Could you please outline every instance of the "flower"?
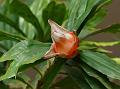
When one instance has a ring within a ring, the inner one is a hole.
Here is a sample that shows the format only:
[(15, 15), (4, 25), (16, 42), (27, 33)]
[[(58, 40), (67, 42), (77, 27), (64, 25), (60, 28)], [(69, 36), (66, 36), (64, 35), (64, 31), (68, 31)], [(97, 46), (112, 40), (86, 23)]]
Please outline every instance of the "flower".
[(51, 20), (48, 20), (49, 25), (50, 23), (51, 29), (51, 37), (53, 42), (50, 49), (49, 50), (44, 56), (45, 59), (51, 58), (55, 56), (59, 56), (65, 58), (71, 59), (73, 57), (77, 54), (77, 49), (79, 44), (79, 40), (77, 36), (76, 36), (74, 32), (69, 31), (62, 27), (58, 25), (58, 24)]

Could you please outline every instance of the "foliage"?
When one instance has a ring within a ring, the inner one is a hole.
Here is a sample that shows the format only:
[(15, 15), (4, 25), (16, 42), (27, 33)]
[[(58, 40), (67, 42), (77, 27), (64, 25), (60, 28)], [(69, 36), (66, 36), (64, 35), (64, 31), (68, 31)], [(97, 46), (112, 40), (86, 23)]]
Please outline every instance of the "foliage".
[[(101, 33), (111, 33), (114, 35), (120, 31), (120, 24), (118, 23), (102, 29), (95, 27), (100, 23), (101, 23), (104, 18), (106, 14), (106, 10), (104, 6), (112, 2), (109, 0), (3, 0), (0, 4), (0, 89), (10, 89), (11, 87), (15, 87), (16, 84), (18, 89), (21, 87), (25, 89), (84, 89), (120, 89), (120, 86), (113, 82), (114, 79), (120, 80), (120, 58), (116, 57), (113, 58), (112, 52), (104, 48), (107, 47), (111, 47), (116, 45), (120, 45), (120, 40), (109, 41), (105, 42), (106, 41), (93, 41), (86, 39), (92, 36)], [(52, 19), (57, 23), (65, 27), (70, 31), (75, 31), (78, 36), (80, 40), (78, 49), (78, 53), (75, 57), (68, 61), (66, 58), (55, 57), (48, 60), (43, 59), (44, 54), (49, 50), (51, 43), (50, 31), (50, 27), (48, 23), (48, 19)], [(36, 73), (30, 77), (30, 74), (26, 73), (29, 68)], [(21, 84), (21, 86), (18, 85)]]

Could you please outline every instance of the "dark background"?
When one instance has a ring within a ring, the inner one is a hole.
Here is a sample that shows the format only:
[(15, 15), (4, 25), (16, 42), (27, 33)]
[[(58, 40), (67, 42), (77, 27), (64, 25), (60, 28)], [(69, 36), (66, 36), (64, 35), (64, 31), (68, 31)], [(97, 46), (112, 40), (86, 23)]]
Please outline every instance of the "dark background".
[[(107, 9), (107, 15), (104, 20), (99, 26), (98, 24), (98, 28), (105, 28), (111, 25), (116, 23), (120, 23), (120, 0), (113, 0), (112, 4), (111, 4), (106, 7)], [(99, 34), (90, 38), (91, 40), (102, 41), (107, 41), (120, 40), (120, 33), (115, 34), (114, 35), (112, 34)], [(112, 47), (108, 47), (107, 49), (111, 50), (112, 52), (113, 50), (113, 54), (118, 57), (120, 57), (120, 46), (116, 46)]]
[(104, 22), (100, 25), (104, 27), (110, 25), (114, 23), (120, 23), (120, 0), (113, 0), (112, 4), (111, 4), (107, 6), (108, 12), (108, 13), (104, 21)]

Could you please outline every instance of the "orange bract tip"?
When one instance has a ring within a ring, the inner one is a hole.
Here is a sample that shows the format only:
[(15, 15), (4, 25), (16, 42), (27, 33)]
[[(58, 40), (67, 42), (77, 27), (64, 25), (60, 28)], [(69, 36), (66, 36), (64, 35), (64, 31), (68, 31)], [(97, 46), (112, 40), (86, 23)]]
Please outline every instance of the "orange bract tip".
[(51, 28), (51, 35), (53, 42), (50, 49), (45, 55), (46, 58), (50, 58), (55, 56), (57, 55), (61, 57), (67, 58), (69, 59), (73, 57), (77, 54), (77, 49), (79, 45), (79, 40), (77, 36), (76, 36), (74, 32), (70, 32), (66, 30), (63, 29), (66, 29), (60, 26), (56, 23), (53, 21), (49, 19), (48, 22), (50, 24)]

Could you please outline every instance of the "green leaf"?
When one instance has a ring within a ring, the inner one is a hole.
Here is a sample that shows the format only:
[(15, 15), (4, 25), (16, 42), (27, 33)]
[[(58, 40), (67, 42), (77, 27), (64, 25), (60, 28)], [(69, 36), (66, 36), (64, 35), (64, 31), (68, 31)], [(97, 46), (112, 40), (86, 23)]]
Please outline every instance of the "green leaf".
[(54, 84), (53, 87), (49, 88), (52, 89), (56, 88), (54, 87), (59, 87), (61, 89), (79, 89), (79, 88), (75, 82), (73, 81), (71, 77), (68, 76), (66, 77), (63, 79), (62, 79)]
[(102, 84), (108, 89), (112, 89), (112, 88), (109, 81), (108, 81), (107, 77), (95, 70), (91, 68), (91, 67), (84, 63), (82, 63), (80, 64), (83, 70), (90, 76), (96, 79), (100, 82), (102, 83), (100, 84)]
[[(4, 4), (3, 5), (4, 11), (2, 12), (2, 16), (3, 16), (2, 20), (4, 20), (3, 23), (0, 23), (0, 27), (1, 29), (0, 30), (13, 34), (20, 35), (24, 37), (25, 36), (26, 36), (22, 30), (22, 29), (19, 28), (18, 19), (18, 17), (14, 15), (11, 15), (9, 12), (9, 4), (11, 0), (4, 0)], [(10, 40), (3, 40), (2, 39), (1, 44), (6, 46), (7, 49), (10, 49), (16, 42), (17, 44), (17, 42)], [(5, 21), (7, 22), (4, 22)]]
[[(49, 68), (44, 77), (43, 80), (42, 79), (40, 83), (39, 81), (38, 88), (45, 89), (49, 89), (54, 79), (63, 66), (65, 64), (66, 60), (67, 59), (60, 58), (56, 58), (55, 61), (55, 63)], [(42, 86), (42, 84), (43, 84), (43, 85)]]
[[(40, 25), (41, 25), (42, 29), (45, 29), (43, 31), (47, 30), (44, 28), (44, 24), (42, 16), (43, 11), (46, 7), (50, 1), (51, 0), (34, 0), (32, 4), (30, 5), (28, 5), (31, 10), (35, 16), (36, 16), (39, 21)], [(34, 39), (35, 35), (35, 29), (33, 25), (28, 23), (24, 20), (21, 18), (20, 17), (20, 22), (21, 20), (20, 25), (25, 33), (26, 33), (29, 39)], [(31, 0), (27, 0), (29, 1)], [(45, 26), (46, 28), (46, 25)]]
[(18, 32), (22, 35), (25, 36), (25, 35), (16, 23), (15, 23), (10, 19), (4, 15), (0, 14), (0, 21), (4, 22), (5, 23), (6, 23), (12, 27)]
[[(5, 63), (0, 63), (0, 76), (4, 74), (6, 70), (5, 67)], [(1, 55), (0, 54), (0, 56), (1, 56)]]
[(105, 16), (106, 16), (106, 9), (102, 8), (98, 11), (97, 10), (95, 14), (91, 19), (90, 18), (86, 24), (85, 30), (86, 29), (90, 29), (91, 27), (91, 29), (95, 27), (103, 21)]
[[(88, 84), (90, 85), (91, 89), (106, 89), (99, 81), (91, 77), (84, 73), (83, 74), (83, 75)], [(109, 89), (109, 88), (108, 87), (108, 89)]]
[(120, 24), (113, 24), (113, 25), (107, 28), (105, 28), (103, 32), (105, 32), (116, 33), (120, 32)]
[(120, 65), (119, 65), (114, 61), (110, 59), (112, 58), (110, 58), (106, 55), (101, 53), (88, 51), (85, 51), (81, 52), (81, 60), (88, 64), (90, 66), (102, 73), (112, 78), (116, 79), (120, 79)]
[(113, 60), (118, 64), (120, 65), (120, 58), (118, 57), (114, 58), (110, 58)]
[(66, 8), (64, 4), (64, 3), (59, 4), (54, 1), (53, 1), (49, 3), (47, 7), (43, 10), (43, 16), (42, 14), (43, 18), (43, 19), (46, 25), (47, 23), (48, 25), (48, 19), (52, 19), (53, 20), (57, 23), (61, 25), (64, 19), (66, 12)]
[(78, 50), (90, 50), (98, 48), (94, 46), (82, 45), (80, 44), (78, 48)]
[(33, 63), (26, 64), (21, 66), (18, 71), (19, 72), (25, 71), (27, 69), (31, 67), (33, 67), (47, 60), (41, 59), (39, 60), (38, 60)]
[(80, 42), (78, 50), (90, 50), (103, 53), (112, 53), (112, 51), (107, 50), (103, 48), (100, 47), (104, 47), (108, 46), (106, 47), (118, 45), (120, 44), (120, 41), (107, 42), (103, 42), (89, 41), (81, 41), (81, 44)]
[(33, 69), (38, 73), (36, 74), (34, 79), (31, 79), (34, 81), (31, 82), (31, 86), (32, 85), (34, 89), (36, 89), (37, 85), (39, 80), (42, 79), (47, 70), (51, 65), (50, 64), (51, 60), (55, 59), (53, 58), (51, 59), (50, 59), (41, 63), (39, 63), (39, 66), (38, 64), (36, 68), (34, 65)]
[(27, 82), (29, 81), (27, 81), (21, 77), (19, 76), (17, 76), (16, 79), (22, 82), (27, 85), (28, 88), (33, 89), (35, 89), (31, 86), (32, 85)]
[[(7, 48), (5, 45), (1, 44), (0, 45), (0, 52), (4, 53), (9, 50)], [(1, 55), (0, 54), (0, 56), (1, 56)]]
[(92, 46), (100, 46), (104, 47), (109, 46), (119, 45), (120, 43), (120, 41), (107, 42), (102, 42), (90, 41), (83, 41), (79, 44), (81, 45)]
[(43, 13), (45, 9), (46, 7), (47, 9), (48, 4), (49, 6), (50, 0), (35, 0), (31, 6), (30, 7), (32, 11), (36, 16), (39, 21), (41, 26), (43, 27), (41, 28), (44, 28), (43, 24), (44, 26), (43, 21), (44, 23), (43, 18)]
[[(90, 76), (89, 76), (81, 69), (80, 65), (79, 68), (76, 67), (70, 67), (65, 70), (68, 71), (69, 75), (74, 79), (74, 82), (78, 82), (77, 84), (80, 86), (80, 89), (107, 89), (97, 80), (96, 79)], [(76, 64), (77, 66), (78, 64)], [(89, 86), (88, 88), (87, 86)], [(80, 76), (81, 76), (81, 79)], [(82, 86), (85, 85), (85, 86)], [(73, 74), (75, 74), (73, 75)], [(83, 81), (85, 81), (83, 82)], [(82, 83), (84, 83), (82, 84)], [(78, 63), (78, 62), (77, 62)], [(81, 82), (81, 83), (80, 82)]]
[(103, 8), (99, 9), (101, 10), (96, 11), (95, 15), (88, 20), (88, 21), (83, 28), (78, 37), (82, 39), (83, 38), (89, 34), (91, 34), (91, 33), (96, 31), (99, 29), (96, 29), (96, 26), (101, 23), (104, 19), (104, 18), (106, 15), (106, 10)]
[[(96, 15), (94, 14), (98, 12), (96, 11), (98, 11), (102, 8), (101, 7), (107, 4), (113, 0), (99, 0), (97, 4), (96, 2), (96, 5), (93, 6), (90, 12), (83, 22), (81, 24), (79, 27), (79, 29), (77, 31), (77, 35), (79, 35), (79, 34), (84, 27), (85, 25), (89, 20), (90, 19)], [(95, 1), (94, 0), (94, 2), (95, 2)]]
[(69, 3), (69, 9), (68, 18), (68, 22), (67, 26), (69, 30), (76, 29), (77, 30), (82, 23), (91, 11), (94, 6), (98, 4), (100, 0), (70, 0)]
[(34, 66), (33, 68), (37, 73), (35, 76), (34, 81), (32, 78), (33, 82), (32, 80), (31, 85), (32, 85), (34, 89), (36, 89), (37, 85), (38, 85), (38, 81), (44, 77), (44, 75), (52, 64), (54, 63), (54, 59), (56, 58), (52, 58), (46, 61), (44, 60), (45, 61), (41, 63), (40, 61), (38, 66), (37, 64), (37, 67)]
[(43, 21), (45, 26), (44, 27), (45, 31), (44, 29), (45, 35), (45, 37), (48, 39), (50, 39), (50, 25), (48, 23), (48, 19), (51, 19), (60, 25), (63, 23), (65, 16), (66, 12), (66, 8), (64, 4), (65, 3), (59, 3), (61, 4), (54, 2), (56, 1), (52, 1), (52, 3), (51, 1), (43, 11), (42, 18), (43, 16)]
[(21, 36), (12, 34), (2, 31), (0, 31), (0, 40), (11, 40), (18, 41), (26, 39), (25, 38)]
[(92, 89), (89, 85), (84, 78), (82, 72), (78, 69), (73, 67), (69, 67), (65, 66), (67, 67), (65, 68), (67, 72), (69, 75), (78, 86), (80, 89)]
[(78, 49), (79, 51), (86, 50), (91, 50), (95, 52), (106, 53), (112, 53), (112, 51), (99, 47), (98, 47), (91, 45), (79, 45)]
[(0, 58), (0, 62), (3, 62), (9, 60), (13, 60), (13, 61), (10, 65), (5, 75), (1, 76), (0, 79), (1, 80), (7, 79), (12, 77), (15, 76), (19, 68), (20, 67), (25, 64), (28, 64), (33, 63), (38, 60), (42, 58), (43, 56), (48, 50), (50, 46), (51, 45), (47, 43), (43, 43), (36, 41), (29, 41), (23, 40), (25, 41), (22, 41), (18, 43), (14, 46), (6, 53)]
[(43, 36), (43, 32), (42, 28), (39, 23), (38, 19), (36, 17), (32, 12), (28, 6), (18, 0), (12, 0), (14, 1), (10, 4), (10, 8), (11, 12), (17, 15), (22, 17), (27, 21), (31, 23), (33, 25), (34, 25), (37, 31), (36, 34), (37, 34), (37, 38), (38, 36), (41, 41)]
[(2, 82), (0, 80), (0, 88), (3, 89), (10, 89), (8, 85), (6, 85)]
[(91, 36), (96, 35), (100, 33), (115, 33), (113, 34), (120, 32), (120, 24), (115, 24), (111, 25), (111, 26), (101, 30), (96, 31), (90, 34), (89, 33), (86, 37), (82, 38), (85, 39)]
[(106, 53), (112, 53), (112, 51), (104, 49), (105, 48), (97, 48), (96, 47), (95, 52)]

